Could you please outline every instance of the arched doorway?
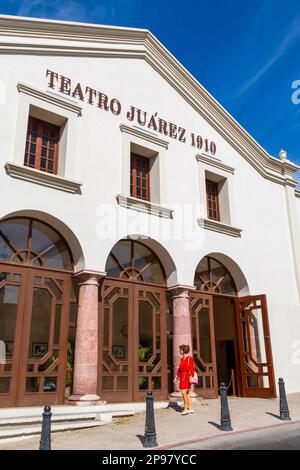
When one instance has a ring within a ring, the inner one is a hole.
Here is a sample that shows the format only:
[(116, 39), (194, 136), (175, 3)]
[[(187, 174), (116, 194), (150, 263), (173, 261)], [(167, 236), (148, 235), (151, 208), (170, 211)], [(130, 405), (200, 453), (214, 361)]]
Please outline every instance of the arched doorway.
[(71, 282), (73, 270), (73, 263), (70, 251), (65, 241), (56, 230), (44, 223), (29, 217), (17, 217), (0, 221), (0, 340), (4, 341), (6, 349), (6, 364), (0, 364), (0, 406), (22, 406), (63, 403), (64, 399), (67, 356), (67, 341)]
[[(194, 356), (199, 376), (199, 383), (196, 389), (199, 395), (208, 398), (217, 397), (220, 383), (225, 382), (228, 386), (228, 392), (247, 397), (276, 397), (272, 356), (266, 299), (265, 295), (239, 297), (240, 292), (247, 291), (245, 279), (241, 274), (237, 277), (239, 288), (233, 278), (232, 274), (220, 260), (213, 256), (205, 256), (196, 267), (194, 283), (197, 290), (191, 293), (191, 326)], [(240, 273), (236, 266), (236, 274)]]
[(104, 288), (100, 311), (100, 328), (99, 394), (102, 398), (110, 402), (133, 401), (144, 401), (146, 392), (151, 390), (155, 399), (167, 399), (167, 362), (166, 339), (166, 278), (164, 270), (158, 258), (150, 248), (138, 241), (126, 239), (118, 242), (110, 252), (106, 265), (107, 277), (104, 283)]

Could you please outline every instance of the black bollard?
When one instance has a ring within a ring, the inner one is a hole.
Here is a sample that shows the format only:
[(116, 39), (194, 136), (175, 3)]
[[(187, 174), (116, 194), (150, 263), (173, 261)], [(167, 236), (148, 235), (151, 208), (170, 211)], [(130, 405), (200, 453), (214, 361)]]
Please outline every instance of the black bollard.
[(221, 424), (220, 429), (223, 431), (232, 431), (230, 414), (228, 404), (227, 394), (227, 390), (226, 386), (224, 382), (222, 382), (219, 389), (220, 393), (221, 403)]
[(286, 396), (285, 388), (285, 384), (283, 378), (279, 378), (278, 383), (279, 387), (280, 405), (280, 419), (286, 421), (287, 421), (291, 420), (289, 412), (288, 404)]
[(153, 447), (157, 447), (158, 446), (156, 438), (156, 434), (154, 414), (154, 406), (152, 393), (153, 392), (149, 391), (146, 396), (146, 415), (145, 432), (143, 446), (147, 448)]
[(40, 443), (39, 450), (51, 450), (51, 417), (52, 415), (50, 406), (44, 406), (44, 411), (42, 415), (43, 417), (42, 426)]

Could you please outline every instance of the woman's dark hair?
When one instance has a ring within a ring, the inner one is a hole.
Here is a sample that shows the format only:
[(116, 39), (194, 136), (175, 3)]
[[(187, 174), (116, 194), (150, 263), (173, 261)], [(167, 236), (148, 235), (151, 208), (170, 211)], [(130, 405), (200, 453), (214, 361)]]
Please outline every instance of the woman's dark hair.
[(180, 352), (181, 350), (185, 353), (183, 354), (188, 354), (190, 351), (190, 346), (188, 345), (183, 344), (179, 346), (179, 347)]

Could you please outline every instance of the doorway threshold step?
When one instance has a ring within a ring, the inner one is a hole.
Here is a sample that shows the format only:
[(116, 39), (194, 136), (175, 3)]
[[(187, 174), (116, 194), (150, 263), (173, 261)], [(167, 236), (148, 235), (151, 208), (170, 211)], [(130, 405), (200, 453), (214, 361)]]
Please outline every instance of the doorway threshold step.
[[(117, 418), (125, 416), (132, 416), (136, 413), (130, 410), (120, 410), (95, 412), (93, 409), (93, 412), (87, 413), (82, 413), (82, 411), (79, 413), (52, 414), (51, 421), (53, 423), (67, 423), (65, 422), (73, 423), (80, 422), (82, 423), (86, 421), (91, 422), (97, 422), (108, 423), (112, 422), (113, 418)], [(42, 421), (42, 414), (37, 414), (34, 416), (12, 417), (4, 418), (0, 418), (0, 439), (1, 437), (1, 431), (6, 428), (14, 426), (40, 424)]]
[[(112, 403), (89, 406), (56, 405), (51, 407), (52, 415), (52, 419), (67, 416), (80, 416), (84, 415), (94, 417), (102, 413), (112, 413), (112, 415), (123, 413), (133, 413), (146, 411), (146, 406), (145, 402), (126, 402), (124, 403)], [(39, 423), (42, 419), (43, 407), (39, 406), (34, 406), (30, 407), (22, 407), (0, 408), (0, 423), (7, 422), (14, 419), (21, 420), (26, 422), (32, 418), (32, 422), (35, 418)], [(154, 401), (154, 409), (168, 408), (169, 401)]]
[[(9, 427), (4, 429), (0, 427), (0, 442), (2, 443), (8, 439), (19, 437), (27, 437), (41, 434), (41, 425), (27, 425), (26, 427), (22, 426), (14, 427), (9, 426)], [(63, 423), (53, 423), (51, 427), (51, 432), (60, 432), (69, 430), (73, 430), (87, 428), (106, 425), (106, 423), (102, 421), (94, 420), (88, 421), (71, 422)]]

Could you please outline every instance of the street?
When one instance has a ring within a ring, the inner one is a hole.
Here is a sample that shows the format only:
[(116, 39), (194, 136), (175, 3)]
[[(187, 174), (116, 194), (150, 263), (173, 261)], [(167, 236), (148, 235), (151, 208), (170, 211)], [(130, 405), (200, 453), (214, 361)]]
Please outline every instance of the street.
[(290, 424), (290, 425), (258, 430), (254, 431), (241, 433), (236, 435), (234, 434), (229, 435), (225, 433), (221, 436), (216, 437), (207, 441), (202, 441), (175, 448), (178, 450), (300, 450), (300, 424)]

